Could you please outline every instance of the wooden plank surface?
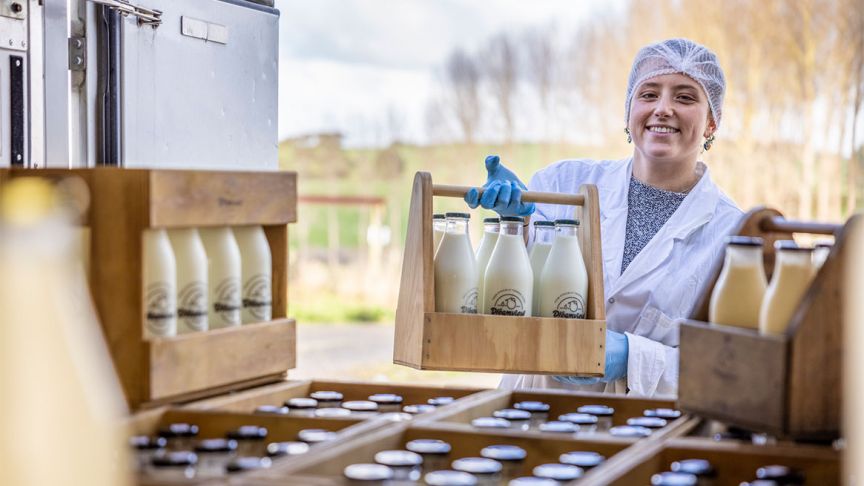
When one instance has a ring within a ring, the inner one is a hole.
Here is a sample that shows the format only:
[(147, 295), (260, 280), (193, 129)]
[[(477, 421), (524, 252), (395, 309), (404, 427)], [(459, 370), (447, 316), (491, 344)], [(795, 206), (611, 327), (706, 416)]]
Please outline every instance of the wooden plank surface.
[(709, 325), (694, 321), (684, 321), (680, 327), (680, 348), (679, 405), (684, 410), (741, 426), (779, 433), (786, 427), (786, 389), (788, 340), (781, 336), (761, 336), (757, 331), (733, 327)]
[(423, 369), (548, 374), (577, 374), (602, 377), (604, 359), (605, 321), (530, 317), (523, 318), (477, 314), (428, 313), (425, 317), (423, 352)]
[[(574, 207), (574, 216), (580, 221), (579, 234), (580, 247), (588, 274), (589, 286), (587, 300), (587, 309), (586, 318), (605, 321), (605, 300), (602, 249), (600, 222), (599, 193), (596, 185), (581, 185), (578, 192), (584, 197), (584, 205)], [(605, 353), (600, 365), (605, 367)], [(605, 334), (603, 339), (605, 345)]]
[(394, 354), (394, 362), (417, 368), (421, 367), (422, 359), (424, 313), (434, 311), (433, 258), (431, 175), (424, 172), (418, 172), (414, 179), (408, 218), (408, 225), (401, 274), (399, 295), (395, 319)]
[(271, 254), (272, 276), (272, 319), (288, 318), (288, 280), (289, 262), (288, 229), (287, 225), (263, 226), (270, 250)]
[(197, 333), (186, 334), (171, 338), (155, 339), (149, 342), (150, 352), (150, 395), (153, 400), (243, 381), (266, 375), (279, 374), (295, 366), (296, 354), (296, 322), (292, 319), (279, 319), (265, 323), (252, 324)]
[[(154, 227), (176, 227), (230, 225), (249, 224), (278, 225), (296, 222), (297, 176), (295, 172), (249, 172), (170, 170), (149, 170), (150, 190), (149, 226)], [(135, 170), (120, 169), (130, 173)]]
[(296, 381), (286, 380), (278, 382), (247, 389), (236, 390), (220, 395), (196, 401), (183, 405), (182, 408), (196, 410), (215, 410), (235, 412), (252, 412), (260, 405), (277, 405), (283, 403), (288, 399), (308, 396), (310, 383), (309, 379)]

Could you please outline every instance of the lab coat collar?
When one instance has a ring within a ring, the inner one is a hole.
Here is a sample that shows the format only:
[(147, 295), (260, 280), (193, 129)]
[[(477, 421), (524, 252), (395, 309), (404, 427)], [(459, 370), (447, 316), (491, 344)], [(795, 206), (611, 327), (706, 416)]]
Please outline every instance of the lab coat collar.
[(665, 261), (671, 252), (676, 240), (683, 240), (712, 219), (720, 196), (719, 189), (712, 181), (707, 166), (699, 181), (670, 218), (634, 259), (624, 272), (620, 273), (621, 262), (623, 257), (624, 240), (626, 236), (627, 203), (630, 177), (632, 173), (632, 158), (625, 164), (628, 169), (610, 178), (610, 182), (617, 184), (617, 188), (610, 187), (606, 190), (608, 210), (601, 230), (609, 232), (605, 249), (609, 254), (604, 257), (607, 286), (610, 297), (632, 282), (652, 271)]

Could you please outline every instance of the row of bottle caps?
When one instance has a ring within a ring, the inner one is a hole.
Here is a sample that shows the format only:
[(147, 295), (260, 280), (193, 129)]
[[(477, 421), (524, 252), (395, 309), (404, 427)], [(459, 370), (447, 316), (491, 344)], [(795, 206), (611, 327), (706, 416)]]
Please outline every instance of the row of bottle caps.
[(261, 226), (165, 229), (148, 229), (143, 234), (143, 299), (145, 316), (145, 337), (177, 335), (271, 320), (272, 316), (272, 258), (267, 238)]
[(815, 247), (801, 247), (791, 240), (782, 240), (775, 242), (776, 256), (774, 269), (770, 284), (767, 279), (763, 259), (763, 239), (755, 237), (733, 236), (728, 239), (723, 268), (711, 294), (709, 310), (709, 321), (713, 323), (755, 329), (764, 334), (784, 335), (795, 311), (814, 277), (831, 252), (832, 244), (825, 242), (817, 243)]
[(467, 229), (470, 216), (467, 212), (433, 216), (435, 287), (435, 307), (437, 312), (464, 313), (478, 313), (511, 316), (531, 316), (585, 319), (587, 314), (588, 275), (577, 236), (579, 220), (535, 221), (534, 243), (529, 254), (524, 243), (523, 219), (518, 217), (485, 218), (483, 236), (475, 254)]

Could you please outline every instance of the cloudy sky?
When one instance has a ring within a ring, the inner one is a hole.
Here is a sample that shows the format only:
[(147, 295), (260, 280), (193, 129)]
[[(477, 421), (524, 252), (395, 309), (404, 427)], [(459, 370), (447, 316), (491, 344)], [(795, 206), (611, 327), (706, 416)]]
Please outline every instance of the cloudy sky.
[(494, 34), (507, 30), (521, 31), (529, 27), (555, 26), (564, 30), (591, 15), (591, 2), (563, 0), (275, 0), (280, 13), (280, 40), (279, 133), (281, 138), (323, 130), (339, 130), (346, 134), (349, 145), (371, 145), (386, 139), (385, 129), (388, 110), (397, 113), (404, 122), (403, 135), (410, 140), (423, 142), (423, 115), (428, 100), (434, 89), (436, 71), (455, 47), (474, 50)]

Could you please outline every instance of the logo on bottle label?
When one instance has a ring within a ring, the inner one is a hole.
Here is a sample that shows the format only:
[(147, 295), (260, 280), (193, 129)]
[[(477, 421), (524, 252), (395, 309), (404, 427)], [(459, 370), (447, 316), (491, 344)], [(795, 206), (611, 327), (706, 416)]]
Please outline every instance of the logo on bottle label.
[(145, 296), (146, 322), (148, 330), (155, 335), (164, 335), (168, 333), (170, 329), (172, 320), (176, 317), (174, 310), (174, 303), (172, 297), (173, 290), (169, 284), (162, 282), (156, 282), (150, 284), (147, 288)]
[(513, 289), (503, 289), (494, 294), (491, 300), (492, 304), (489, 311), (493, 315), (516, 316), (525, 316), (526, 312), (525, 304), (526, 300), (520, 291)]
[(585, 306), (583, 297), (579, 294), (574, 292), (568, 292), (558, 296), (555, 300), (555, 308), (552, 313), (553, 317), (558, 318), (585, 319)]
[(461, 313), (470, 314), (477, 314), (477, 309), (478, 291), (476, 287), (468, 291), (462, 298)]
[(230, 278), (224, 280), (218, 284), (215, 290), (215, 301), (213, 304), (213, 309), (218, 316), (221, 324), (228, 325), (235, 325), (240, 323), (240, 316), (241, 302), (239, 288), (239, 279)]
[(184, 287), (178, 294), (178, 316), (179, 320), (178, 324), (187, 330), (196, 331), (202, 331), (207, 330), (207, 296), (206, 287), (204, 282), (191, 282)]
[(258, 274), (249, 278), (245, 283), (243, 290), (243, 296), (242, 303), (243, 309), (256, 319), (262, 321), (271, 319), (272, 314), (271, 307), (272, 308), (270, 275)]

